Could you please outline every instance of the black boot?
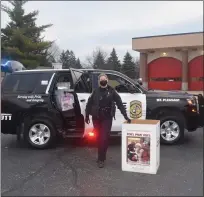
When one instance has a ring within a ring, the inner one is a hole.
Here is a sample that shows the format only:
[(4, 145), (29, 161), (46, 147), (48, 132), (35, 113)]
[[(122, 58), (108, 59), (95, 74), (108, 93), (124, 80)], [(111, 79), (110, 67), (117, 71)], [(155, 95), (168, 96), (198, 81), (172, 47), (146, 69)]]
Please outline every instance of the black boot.
[(98, 161), (97, 163), (99, 168), (103, 168), (105, 164), (104, 165), (104, 161)]

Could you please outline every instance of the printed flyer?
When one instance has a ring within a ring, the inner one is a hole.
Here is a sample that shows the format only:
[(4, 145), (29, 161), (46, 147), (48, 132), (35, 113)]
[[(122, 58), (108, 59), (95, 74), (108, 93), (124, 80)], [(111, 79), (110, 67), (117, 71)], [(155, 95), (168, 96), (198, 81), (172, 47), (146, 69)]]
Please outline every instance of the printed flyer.
[(74, 105), (74, 96), (73, 95), (69, 93), (65, 93), (61, 98), (61, 105), (62, 111), (66, 111), (74, 108), (73, 103)]
[(150, 140), (150, 135), (148, 134), (138, 134), (138, 135), (133, 137), (131, 136), (127, 136), (127, 155), (126, 160), (127, 158), (127, 163), (131, 165), (150, 165)]

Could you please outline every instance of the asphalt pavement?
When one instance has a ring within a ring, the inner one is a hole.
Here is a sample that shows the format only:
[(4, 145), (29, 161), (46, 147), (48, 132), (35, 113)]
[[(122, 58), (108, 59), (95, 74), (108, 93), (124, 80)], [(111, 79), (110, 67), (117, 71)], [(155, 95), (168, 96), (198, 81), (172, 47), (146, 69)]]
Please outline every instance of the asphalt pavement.
[(96, 163), (96, 155), (97, 151), (93, 144), (89, 145), (80, 141), (66, 140), (60, 143), (56, 148), (47, 150), (35, 150), (27, 148), (17, 142), (15, 136), (5, 135), (1, 134), (1, 192), (2, 196), (95, 196), (176, 196), (203, 196), (203, 129), (199, 129), (195, 132), (191, 133), (186, 133), (185, 144), (170, 146), (161, 145), (161, 161), (159, 170), (157, 174), (153, 175), (125, 172), (121, 171), (121, 146), (120, 139), (113, 138), (108, 151), (106, 167), (102, 169), (97, 168)]

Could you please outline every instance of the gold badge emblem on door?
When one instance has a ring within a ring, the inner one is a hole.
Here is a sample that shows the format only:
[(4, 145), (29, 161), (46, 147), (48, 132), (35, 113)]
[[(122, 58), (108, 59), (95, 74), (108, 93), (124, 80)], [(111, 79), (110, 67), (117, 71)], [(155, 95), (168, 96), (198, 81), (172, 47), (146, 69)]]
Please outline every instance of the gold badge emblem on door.
[(142, 117), (142, 103), (140, 101), (134, 100), (135, 101), (131, 101), (130, 104), (130, 118), (134, 119)]

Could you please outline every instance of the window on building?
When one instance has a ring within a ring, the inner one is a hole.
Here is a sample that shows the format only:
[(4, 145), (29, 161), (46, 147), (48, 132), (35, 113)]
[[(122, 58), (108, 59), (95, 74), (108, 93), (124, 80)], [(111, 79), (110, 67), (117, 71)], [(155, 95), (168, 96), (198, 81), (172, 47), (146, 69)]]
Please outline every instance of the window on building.
[(161, 77), (159, 78), (150, 78), (150, 81), (161, 82), (171, 82), (172, 81), (177, 82), (181, 82), (182, 80), (183, 79), (178, 77), (176, 78), (171, 78)]
[(204, 77), (193, 77), (192, 76), (191, 81), (197, 82), (200, 81), (204, 81)]

